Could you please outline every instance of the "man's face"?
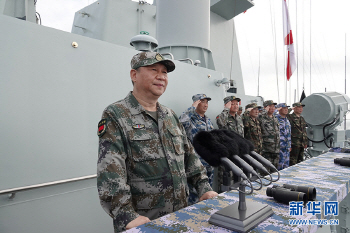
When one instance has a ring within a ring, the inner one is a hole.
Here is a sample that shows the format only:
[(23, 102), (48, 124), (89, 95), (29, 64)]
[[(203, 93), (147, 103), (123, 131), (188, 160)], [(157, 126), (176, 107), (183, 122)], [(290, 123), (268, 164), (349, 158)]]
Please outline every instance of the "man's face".
[(259, 112), (258, 108), (253, 108), (255, 109), (252, 109), (249, 113), (252, 118), (257, 118), (259, 113)]
[(148, 66), (140, 67), (136, 70), (131, 70), (130, 74), (131, 74), (132, 81), (134, 82), (134, 88), (135, 88), (140, 92), (142, 92), (146, 94), (150, 94), (154, 96), (160, 97), (165, 91), (168, 83), (167, 69), (164, 65), (160, 63), (158, 63)]
[(269, 105), (269, 109), (268, 114), (273, 114), (275, 110), (275, 105), (273, 104), (271, 105)]
[(237, 100), (233, 100), (232, 99), (231, 104), (230, 112), (235, 113), (237, 113), (239, 109), (239, 102)]
[(303, 110), (303, 106), (299, 106), (294, 108), (294, 112), (297, 114), (301, 114)]
[(199, 104), (198, 105), (196, 109), (197, 111), (198, 112), (202, 114), (205, 114), (206, 110), (207, 112), (208, 106), (208, 99), (201, 99)]
[(279, 111), (280, 115), (283, 115), (284, 116), (288, 114), (288, 107), (282, 107)]
[(243, 114), (242, 113), (242, 109), (239, 109), (237, 113), (239, 115)]

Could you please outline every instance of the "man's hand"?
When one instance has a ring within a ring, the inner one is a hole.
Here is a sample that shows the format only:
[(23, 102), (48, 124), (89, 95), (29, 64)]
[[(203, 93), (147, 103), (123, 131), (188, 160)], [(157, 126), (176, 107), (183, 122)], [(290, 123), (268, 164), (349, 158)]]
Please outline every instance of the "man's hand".
[(151, 221), (150, 220), (148, 217), (142, 216), (140, 216), (138, 217), (127, 224), (126, 228), (127, 230), (133, 228), (144, 224)]
[(209, 191), (205, 193), (200, 197), (199, 201), (201, 201), (209, 199), (217, 196), (219, 194), (214, 191)]
[(278, 109), (277, 107), (277, 111), (281, 110), (282, 108), (283, 107), (279, 107)]
[(250, 112), (253, 108), (249, 108), (245, 110), (246, 112)]
[(225, 108), (229, 108), (230, 110), (232, 103), (230, 100), (229, 102), (225, 104)]
[(198, 104), (202, 101), (200, 100), (195, 101), (192, 105), (193, 107), (197, 108)]
[(270, 105), (269, 105), (265, 107), (265, 110), (268, 112), (270, 108)]

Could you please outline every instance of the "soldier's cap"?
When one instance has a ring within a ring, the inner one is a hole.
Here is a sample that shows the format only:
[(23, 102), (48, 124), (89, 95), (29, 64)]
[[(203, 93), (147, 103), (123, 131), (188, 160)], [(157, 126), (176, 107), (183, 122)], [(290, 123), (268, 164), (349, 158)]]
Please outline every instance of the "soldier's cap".
[(234, 96), (228, 96), (223, 99), (224, 101), (225, 106), (229, 101), (231, 101), (235, 100), (239, 102), (241, 101), (241, 99)]
[(294, 104), (291, 106), (296, 107), (302, 106), (303, 108), (305, 105), (299, 102), (295, 102), (297, 103), (292, 103)]
[(276, 106), (278, 108), (283, 107), (281, 108), (286, 107), (291, 107), (289, 106), (285, 103), (281, 103)]
[(166, 59), (160, 54), (156, 52), (141, 52), (135, 55), (134, 55), (131, 61), (131, 67), (132, 69), (136, 69), (140, 67), (152, 65), (157, 63), (161, 63), (162, 64), (167, 68), (167, 73), (171, 72), (175, 69), (175, 65), (172, 60)]
[(259, 106), (255, 103), (252, 103), (247, 105), (246, 104), (245, 109), (252, 108), (261, 108), (261, 106)]
[(277, 103), (275, 103), (271, 100), (266, 100), (265, 102), (264, 100), (263, 106), (266, 107), (270, 105), (277, 105)]
[(198, 100), (204, 99), (208, 99), (209, 102), (211, 99), (211, 98), (204, 94), (197, 94), (193, 96), (192, 97), (193, 102), (197, 101)]

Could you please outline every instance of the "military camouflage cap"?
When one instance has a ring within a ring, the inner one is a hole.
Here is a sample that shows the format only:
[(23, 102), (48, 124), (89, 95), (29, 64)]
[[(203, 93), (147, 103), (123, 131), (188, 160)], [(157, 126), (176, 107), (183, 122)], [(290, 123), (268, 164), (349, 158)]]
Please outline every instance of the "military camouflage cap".
[(271, 100), (266, 100), (265, 102), (264, 100), (263, 106), (266, 107), (270, 105), (277, 105), (277, 103), (275, 103)]
[(211, 98), (204, 94), (197, 94), (193, 96), (192, 97), (193, 102), (197, 101), (198, 100), (204, 99), (208, 99), (209, 102), (211, 99)]
[(172, 61), (168, 59), (164, 59), (164, 57), (160, 54), (156, 52), (142, 52), (133, 56), (132, 60), (131, 61), (131, 67), (132, 69), (136, 69), (143, 66), (147, 66), (152, 65), (157, 63), (161, 63), (162, 64), (167, 68), (167, 72), (171, 72), (175, 69), (175, 65)]
[(228, 96), (223, 99), (224, 101), (225, 106), (229, 101), (231, 101), (235, 100), (239, 102), (241, 101), (241, 99), (234, 96)]
[(261, 108), (261, 106), (259, 106), (255, 103), (252, 103), (247, 105), (246, 104), (245, 109), (252, 108)]
[(302, 106), (303, 108), (305, 105), (299, 102), (295, 102), (297, 103), (292, 103), (294, 104), (291, 106), (296, 107)]
[(276, 106), (278, 108), (283, 107), (281, 108), (286, 107), (291, 107), (289, 106), (285, 103), (281, 103)]

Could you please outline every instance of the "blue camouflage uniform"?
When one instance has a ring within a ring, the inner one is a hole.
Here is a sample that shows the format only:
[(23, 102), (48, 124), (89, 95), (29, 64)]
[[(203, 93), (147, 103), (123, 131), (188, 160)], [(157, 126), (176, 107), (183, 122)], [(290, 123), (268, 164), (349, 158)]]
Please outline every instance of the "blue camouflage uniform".
[[(201, 131), (209, 131), (214, 129), (213, 125), (210, 119), (205, 114), (202, 118), (195, 110), (197, 109), (191, 105), (185, 112), (183, 112), (179, 118), (181, 122), (185, 129), (187, 137), (188, 137), (192, 143), (193, 139), (196, 134)], [(200, 160), (207, 171), (207, 175), (209, 179), (209, 183), (212, 187), (214, 171), (214, 168), (211, 166), (203, 159), (197, 154)], [(199, 201), (198, 195), (195, 189), (189, 185), (190, 193), (188, 201), (190, 205), (194, 204)], [(201, 99), (206, 99), (210, 100), (210, 98), (204, 94), (197, 94), (192, 97), (193, 101), (194, 102)]]
[[(278, 170), (281, 170), (285, 168), (289, 167), (290, 152), (291, 144), (291, 125), (287, 117), (283, 117), (279, 114), (277, 114), (276, 117), (278, 119), (280, 131), (280, 150), (279, 154), (280, 158), (279, 161)], [(280, 104), (276, 107), (289, 107), (285, 105), (287, 104)]]

